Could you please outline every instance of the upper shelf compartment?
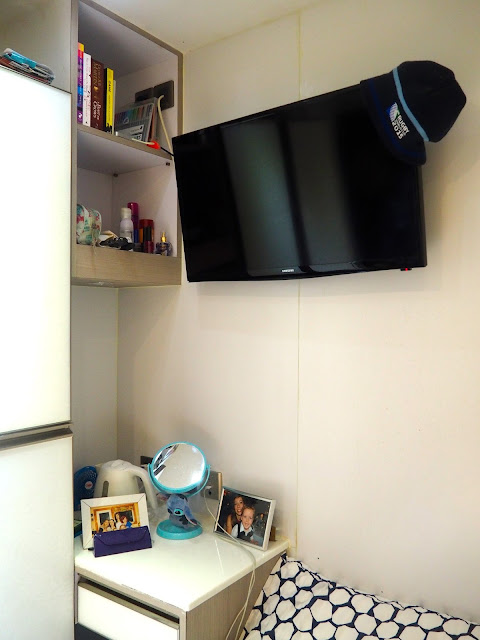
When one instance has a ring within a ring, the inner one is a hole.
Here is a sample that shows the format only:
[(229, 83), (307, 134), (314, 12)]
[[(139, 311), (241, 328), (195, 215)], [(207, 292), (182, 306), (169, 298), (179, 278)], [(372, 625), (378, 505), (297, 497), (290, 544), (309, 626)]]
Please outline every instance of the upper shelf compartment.
[[(177, 52), (164, 43), (146, 35), (146, 33), (103, 8), (100, 12), (95, 3), (84, 0), (78, 3), (78, 40), (84, 44), (85, 49), (106, 66), (114, 69), (116, 88), (115, 104), (117, 108), (134, 100), (131, 91), (133, 77), (145, 78), (145, 86), (148, 86), (150, 79), (146, 71), (170, 63), (178, 69), (179, 57)], [(161, 150), (150, 149), (145, 145), (118, 137), (83, 125), (77, 125), (78, 156), (77, 167), (106, 174), (115, 175), (162, 165), (171, 160), (169, 154)], [(171, 117), (170, 112), (164, 112), (164, 118), (168, 121)]]

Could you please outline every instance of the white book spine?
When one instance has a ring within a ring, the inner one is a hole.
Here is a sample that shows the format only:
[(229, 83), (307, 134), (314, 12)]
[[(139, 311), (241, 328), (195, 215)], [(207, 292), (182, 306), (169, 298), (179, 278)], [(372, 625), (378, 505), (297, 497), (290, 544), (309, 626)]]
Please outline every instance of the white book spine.
[(91, 55), (85, 52), (84, 51), (83, 68), (83, 124), (89, 126), (91, 125)]

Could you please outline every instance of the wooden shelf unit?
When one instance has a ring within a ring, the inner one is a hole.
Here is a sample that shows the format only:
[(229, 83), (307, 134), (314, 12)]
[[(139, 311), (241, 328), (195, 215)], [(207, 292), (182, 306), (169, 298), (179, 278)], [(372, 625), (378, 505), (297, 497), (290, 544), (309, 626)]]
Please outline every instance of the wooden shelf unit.
[[(182, 54), (90, 0), (73, 0), (72, 11), (73, 18), (71, 64), (72, 120), (72, 283), (78, 285), (94, 285), (122, 287), (175, 285), (181, 283), (181, 235), (173, 163), (168, 153), (76, 123), (77, 63), (77, 42), (83, 42), (86, 52), (113, 69), (116, 82), (116, 108), (133, 101), (136, 92), (172, 79), (175, 85), (175, 106), (163, 114), (170, 138), (182, 131)], [(120, 207), (127, 205), (127, 201), (139, 202), (141, 218), (155, 219), (156, 242), (162, 230), (168, 229), (167, 239), (173, 244), (174, 255), (166, 257), (76, 244), (76, 204), (80, 203), (99, 210), (102, 215), (102, 229), (118, 232)]]
[(180, 284), (179, 275), (181, 266), (179, 257), (169, 256), (168, 257), (143, 253), (129, 252), (101, 247), (95, 247), (83, 245), (75, 245), (75, 273), (72, 277), (72, 284), (81, 285), (91, 285), (120, 287), (175, 285)]

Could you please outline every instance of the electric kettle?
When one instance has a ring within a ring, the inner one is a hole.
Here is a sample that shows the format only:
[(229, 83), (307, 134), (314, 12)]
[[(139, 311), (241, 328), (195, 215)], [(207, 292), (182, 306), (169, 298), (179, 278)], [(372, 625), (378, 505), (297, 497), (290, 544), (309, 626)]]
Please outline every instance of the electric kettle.
[[(150, 507), (157, 508), (156, 492), (153, 486), (147, 471), (126, 461), (120, 460), (114, 460), (101, 465), (99, 469), (94, 491), (94, 498), (136, 494), (140, 492), (146, 493), (148, 503)], [(143, 485), (144, 492), (139, 486), (138, 479)]]

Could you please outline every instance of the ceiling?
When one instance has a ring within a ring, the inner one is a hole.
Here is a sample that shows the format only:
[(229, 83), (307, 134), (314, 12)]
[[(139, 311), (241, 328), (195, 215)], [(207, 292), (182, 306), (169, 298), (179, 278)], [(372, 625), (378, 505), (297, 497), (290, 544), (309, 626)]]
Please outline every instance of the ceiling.
[(190, 51), (261, 24), (285, 16), (305, 7), (317, 4), (319, 0), (96, 0), (97, 4), (101, 5), (183, 53)]

